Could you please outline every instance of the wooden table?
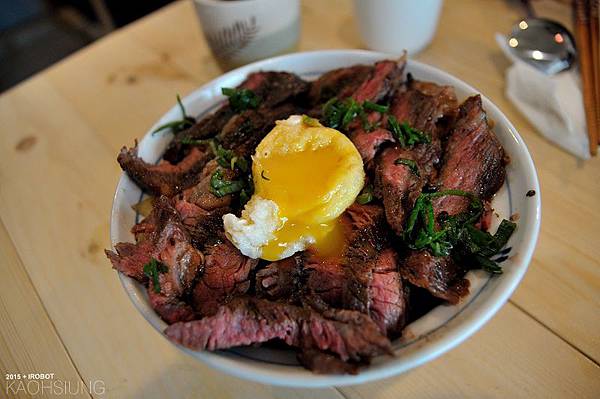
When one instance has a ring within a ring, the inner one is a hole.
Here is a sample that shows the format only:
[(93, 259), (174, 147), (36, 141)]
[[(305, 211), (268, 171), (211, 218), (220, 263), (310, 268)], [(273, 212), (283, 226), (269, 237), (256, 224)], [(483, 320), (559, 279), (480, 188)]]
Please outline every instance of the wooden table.
[[(433, 45), (415, 57), (460, 77), (490, 97), (513, 121), (530, 148), (541, 180), (543, 204), (542, 232), (534, 259), (525, 278), (507, 305), (479, 332), (455, 350), (405, 375), (359, 386), (318, 390), (283, 389), (247, 382), (216, 372), (178, 351), (150, 327), (130, 303), (101, 249), (109, 247), (109, 215), (114, 188), (121, 172), (115, 160), (118, 149), (143, 134), (156, 119), (172, 106), (175, 93), (186, 94), (220, 74), (197, 25), (191, 1), (176, 3), (106, 37), (0, 96), (0, 244), (2, 277), (0, 283), (0, 397), (6, 397), (5, 373), (55, 373), (55, 379), (83, 387), (80, 396), (115, 398), (183, 398), (192, 397), (295, 398), (506, 397), (600, 397), (600, 158), (582, 163), (545, 141), (502, 94), (507, 63), (494, 42), (493, 33), (507, 31), (522, 12), (502, 0), (447, 0)], [(360, 47), (349, 0), (304, 0), (301, 50)], [(569, 23), (569, 14), (564, 5), (542, 0), (537, 10)]]

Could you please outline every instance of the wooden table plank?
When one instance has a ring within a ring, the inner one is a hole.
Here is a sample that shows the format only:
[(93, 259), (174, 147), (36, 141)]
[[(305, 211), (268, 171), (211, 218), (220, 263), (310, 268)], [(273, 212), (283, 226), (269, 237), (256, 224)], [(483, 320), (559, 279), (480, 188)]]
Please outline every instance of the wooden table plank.
[(405, 397), (433, 398), (597, 398), (600, 391), (600, 370), (596, 365), (562, 342), (559, 338), (510, 304), (502, 309), (483, 329), (462, 345), (443, 356), (403, 376), (353, 387), (344, 387), (340, 389), (348, 399), (393, 399)]
[[(0, 396), (24, 398), (39, 391), (40, 380), (12, 380), (7, 378), (7, 374), (54, 373), (54, 381), (62, 388), (66, 383), (71, 384), (73, 397), (90, 397), (86, 387), (67, 353), (30, 280), (1, 220), (0, 223), (0, 245), (2, 256), (2, 267), (3, 275), (0, 281), (0, 334)], [(44, 392), (50, 394), (51, 390), (46, 388)], [(28, 381), (32, 381), (32, 385), (28, 386)]]
[[(175, 93), (186, 94), (220, 73), (200, 35), (190, 1), (170, 6), (98, 42), (0, 97), (0, 149), (0, 214), (30, 277), (83, 379), (99, 378), (105, 381), (111, 397), (253, 396), (338, 396), (333, 390), (314, 392), (283, 390), (238, 381), (203, 366), (178, 352), (150, 328), (129, 303), (100, 249), (108, 247), (108, 216), (119, 169), (114, 160), (117, 149), (139, 137), (162, 113), (172, 106)], [(438, 66), (478, 87), (504, 110), (527, 141), (539, 169), (545, 213), (540, 244), (529, 273), (512, 300), (555, 333), (597, 361), (600, 353), (597, 330), (599, 324), (597, 228), (600, 217), (592, 211), (600, 195), (598, 159), (582, 164), (545, 142), (503, 96), (503, 73), (508, 64), (493, 43), (492, 33), (507, 30), (519, 13), (501, 0), (488, 1), (454, 0), (446, 3), (436, 40), (417, 58)], [(564, 393), (558, 382), (571, 386), (556, 374), (563, 373), (578, 384), (573, 391), (585, 396), (598, 390), (593, 364), (518, 311), (509, 307), (469, 343), (419, 370), (375, 388), (379, 397), (407, 391), (432, 395), (445, 392), (485, 394), (485, 381), (495, 384), (497, 396), (504, 392), (517, 393), (510, 381), (519, 381), (519, 385), (545, 383), (545, 393)], [(347, 0), (322, 2), (305, 0), (301, 50), (360, 46)], [(494, 376), (488, 364), (502, 365), (504, 381)], [(472, 382), (468, 372), (480, 372), (485, 377), (479, 386)], [(423, 369), (443, 373), (445, 378), (433, 382)], [(464, 21), (469, 21), (469, 31), (464, 30)], [(507, 346), (508, 337), (517, 342)], [(533, 338), (539, 334), (541, 346)], [(514, 358), (519, 367), (512, 367)]]

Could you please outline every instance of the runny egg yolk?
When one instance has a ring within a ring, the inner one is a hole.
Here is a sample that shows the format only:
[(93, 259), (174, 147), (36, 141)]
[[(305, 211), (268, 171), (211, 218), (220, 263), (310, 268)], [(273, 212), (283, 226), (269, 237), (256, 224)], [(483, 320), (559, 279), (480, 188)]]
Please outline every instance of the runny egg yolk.
[(352, 142), (344, 135), (336, 130), (324, 127), (315, 120), (295, 115), (284, 121), (278, 121), (276, 126), (257, 147), (253, 160), (252, 174), (255, 187), (255, 196), (274, 202), (278, 208), (279, 228), (273, 232), (273, 238), (261, 247), (261, 258), (272, 261), (291, 255), (290, 249), (302, 242), (311, 247), (321, 256), (332, 256), (340, 253), (344, 245), (344, 237), (339, 218), (346, 208), (352, 204), (364, 185), (364, 171), (361, 157)]

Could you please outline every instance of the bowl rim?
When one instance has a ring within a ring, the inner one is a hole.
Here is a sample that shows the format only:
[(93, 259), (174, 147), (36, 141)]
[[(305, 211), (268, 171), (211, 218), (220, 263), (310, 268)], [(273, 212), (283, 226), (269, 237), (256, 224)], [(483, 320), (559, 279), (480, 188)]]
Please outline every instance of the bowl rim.
[[(290, 367), (285, 370), (274, 370), (257, 361), (244, 362), (223, 352), (194, 351), (177, 344), (170, 342), (184, 352), (225, 373), (251, 381), (280, 386), (307, 388), (317, 388), (352, 385), (389, 377), (403, 373), (434, 359), (465, 341), (493, 317), (513, 293), (526, 272), (537, 243), (541, 224), (541, 196), (537, 172), (527, 146), (514, 126), (495, 104), (478, 90), (460, 79), (440, 69), (421, 62), (409, 59), (409, 64), (433, 74), (454, 82), (464, 90), (480, 94), (486, 111), (495, 113), (495, 124), (500, 124), (511, 134), (524, 160), (522, 168), (535, 191), (533, 221), (526, 226), (526, 241), (520, 251), (520, 259), (515, 266), (515, 272), (501, 277), (502, 279), (494, 289), (494, 293), (469, 314), (464, 316), (460, 324), (451, 328), (441, 337), (424, 345), (406, 357), (393, 359), (380, 368), (366, 367), (356, 375), (318, 375), (299, 367)], [(346, 56), (378, 59), (397, 58), (398, 55), (354, 49), (334, 49), (292, 53), (262, 60), (234, 69), (211, 80), (189, 93), (182, 101), (185, 104), (195, 95), (216, 85), (219, 81), (223, 81), (258, 70), (278, 69), (276, 65), (283, 61), (290, 61), (313, 57)], [(118, 276), (125, 291), (136, 308), (161, 336), (168, 340), (163, 331), (166, 325), (154, 312), (148, 312), (143, 306), (144, 301), (133, 288), (135, 281), (119, 272)], [(128, 180), (126, 173), (122, 172), (113, 197), (110, 232), (112, 249), (116, 243), (119, 207), (118, 200), (119, 190)], [(140, 141), (144, 142), (154, 129), (165, 117), (176, 109), (178, 105), (174, 105), (149, 129)]]

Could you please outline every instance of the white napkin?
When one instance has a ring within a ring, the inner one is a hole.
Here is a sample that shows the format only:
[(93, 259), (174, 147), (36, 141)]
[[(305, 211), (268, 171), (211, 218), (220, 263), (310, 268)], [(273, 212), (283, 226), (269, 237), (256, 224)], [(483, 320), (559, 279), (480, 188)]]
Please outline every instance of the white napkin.
[(513, 61), (513, 65), (508, 68), (506, 75), (506, 94), (516, 107), (538, 130), (543, 136), (572, 154), (582, 159), (590, 159), (584, 108), (579, 76), (577, 72), (571, 69), (552, 76), (547, 75), (515, 57), (511, 52), (506, 41), (506, 37), (500, 34), (496, 34), (496, 41), (507, 57)]

